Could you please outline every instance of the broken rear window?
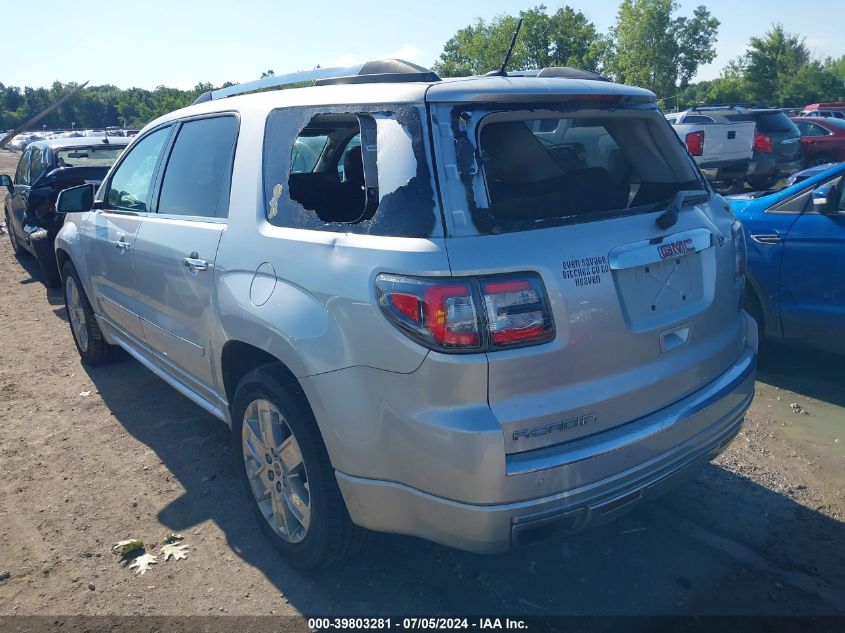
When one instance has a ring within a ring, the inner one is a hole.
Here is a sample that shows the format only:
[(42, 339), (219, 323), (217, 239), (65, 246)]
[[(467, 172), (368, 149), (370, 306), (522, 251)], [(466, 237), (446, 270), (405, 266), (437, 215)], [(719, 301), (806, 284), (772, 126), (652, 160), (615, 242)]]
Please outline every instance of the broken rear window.
[[(513, 109), (489, 112), (455, 110), (453, 129), (457, 129), (458, 165), (464, 176), (474, 223), (480, 232), (505, 232), (648, 211), (669, 203), (679, 190), (703, 188), (692, 166), (681, 150), (674, 132), (656, 110), (596, 108), (571, 112)], [(474, 138), (473, 146), (466, 145)]]
[(437, 229), (434, 190), (423, 138), (419, 112), (411, 106), (368, 107), (288, 108), (274, 111), (269, 115), (265, 134), (264, 163), (265, 210), (268, 221), (276, 226), (402, 237), (428, 237)]

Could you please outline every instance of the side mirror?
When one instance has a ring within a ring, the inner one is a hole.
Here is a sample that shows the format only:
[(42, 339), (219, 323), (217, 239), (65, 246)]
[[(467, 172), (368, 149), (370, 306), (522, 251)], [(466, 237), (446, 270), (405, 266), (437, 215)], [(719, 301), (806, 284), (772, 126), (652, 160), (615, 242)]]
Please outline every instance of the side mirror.
[(13, 192), (14, 186), (12, 178), (6, 174), (2, 174), (0, 177), (0, 186), (4, 187), (8, 189), (10, 193)]
[(821, 186), (813, 190), (812, 195), (813, 205), (816, 212), (825, 214), (830, 213), (834, 206), (836, 195), (836, 188), (834, 184), (829, 183)]
[(95, 187), (93, 184), (85, 184), (66, 189), (59, 193), (56, 203), (56, 209), (58, 213), (68, 213), (89, 211), (93, 208)]

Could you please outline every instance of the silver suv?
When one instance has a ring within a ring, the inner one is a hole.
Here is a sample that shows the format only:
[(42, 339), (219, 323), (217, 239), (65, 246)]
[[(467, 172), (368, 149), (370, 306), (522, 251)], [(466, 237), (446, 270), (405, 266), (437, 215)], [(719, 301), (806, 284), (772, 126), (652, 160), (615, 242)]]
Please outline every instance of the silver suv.
[[(118, 345), (183, 394), (231, 426), (240, 472), (265, 532), (290, 562), (306, 567), (330, 564), (352, 548), (367, 529), (409, 534), (474, 552), (495, 552), (612, 519), (718, 454), (738, 431), (752, 397), (758, 332), (740, 304), (746, 264), (742, 228), (723, 199), (711, 190), (648, 92), (559, 70), (443, 81), (424, 69), (394, 61), (269, 79), (206, 94), (193, 105), (158, 119), (141, 131), (95, 193), (90, 185), (64, 191), (58, 206), (70, 214), (56, 242), (71, 329), (83, 361), (96, 366)], [(316, 86), (235, 96), (239, 92), (316, 79)]]

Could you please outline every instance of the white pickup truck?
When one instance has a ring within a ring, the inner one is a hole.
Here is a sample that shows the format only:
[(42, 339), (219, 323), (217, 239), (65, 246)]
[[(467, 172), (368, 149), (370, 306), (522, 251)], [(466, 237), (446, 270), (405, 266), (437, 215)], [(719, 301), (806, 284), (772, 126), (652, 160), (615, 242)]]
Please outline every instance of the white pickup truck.
[(701, 107), (665, 115), (706, 177), (717, 188), (723, 190), (731, 190), (741, 185), (745, 179), (748, 168), (752, 158), (755, 135), (755, 121), (750, 115), (731, 107)]

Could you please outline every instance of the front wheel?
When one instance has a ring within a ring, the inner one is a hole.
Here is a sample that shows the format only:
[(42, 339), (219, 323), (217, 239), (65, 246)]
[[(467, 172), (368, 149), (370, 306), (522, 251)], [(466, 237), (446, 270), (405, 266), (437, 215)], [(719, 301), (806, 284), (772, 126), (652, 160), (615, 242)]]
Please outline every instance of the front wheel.
[(236, 390), (232, 407), (232, 437), (237, 469), (253, 504), (261, 529), (289, 564), (302, 568), (326, 567), (342, 558), (363, 541), (364, 531), (352, 523), (336, 481), (334, 472), (311, 409), (299, 385), (278, 365), (264, 365), (249, 372), (240, 382)]
[(74, 341), (84, 364), (94, 366), (103, 364), (110, 359), (112, 347), (104, 339), (77, 272), (71, 262), (67, 260), (62, 269), (62, 273), (66, 313)]
[(26, 253), (25, 249), (22, 248), (17, 240), (17, 237), (11, 224), (8, 212), (7, 210), (5, 213), (6, 230), (7, 230), (12, 247), (13, 251), (16, 256), (20, 256)]

